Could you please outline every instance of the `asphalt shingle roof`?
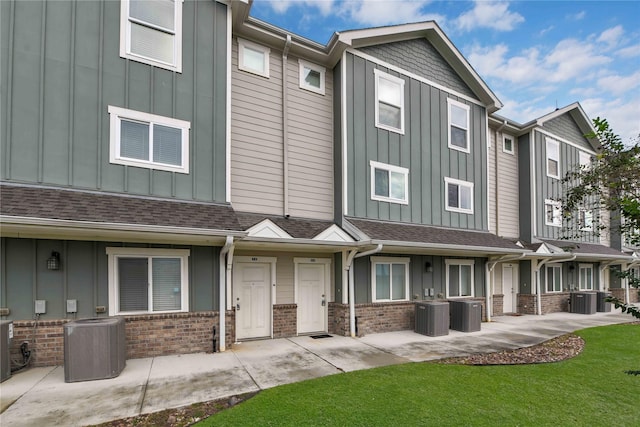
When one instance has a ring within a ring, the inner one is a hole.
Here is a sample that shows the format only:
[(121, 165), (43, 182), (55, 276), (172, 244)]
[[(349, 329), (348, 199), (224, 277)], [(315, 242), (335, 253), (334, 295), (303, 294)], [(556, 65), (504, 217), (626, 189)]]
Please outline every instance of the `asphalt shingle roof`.
[(542, 240), (545, 242), (577, 255), (599, 255), (627, 256), (622, 252), (617, 250), (600, 244), (565, 241), (551, 240)]
[(244, 230), (248, 229), (266, 219), (268, 219), (281, 228), (294, 238), (308, 239), (312, 239), (335, 223), (333, 221), (292, 218), (286, 218), (282, 216), (278, 216), (238, 212), (236, 214), (240, 223)]
[(159, 226), (216, 230), (243, 231), (231, 206), (227, 205), (159, 199), (42, 187), (7, 185), (2, 184), (0, 188), (0, 213), (7, 216), (92, 222)]

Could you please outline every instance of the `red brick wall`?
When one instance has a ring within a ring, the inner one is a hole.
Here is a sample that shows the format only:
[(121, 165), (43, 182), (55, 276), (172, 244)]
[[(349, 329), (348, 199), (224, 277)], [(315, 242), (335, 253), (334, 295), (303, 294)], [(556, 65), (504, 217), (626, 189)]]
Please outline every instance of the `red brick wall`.
[[(545, 314), (557, 312), (569, 312), (569, 306), (568, 302), (570, 297), (570, 293), (566, 292), (560, 293), (550, 293), (541, 295), (541, 310), (542, 314)], [(518, 297), (518, 313), (525, 314), (537, 314), (537, 302), (536, 295), (526, 295), (520, 294)]]
[(504, 294), (494, 294), (492, 297), (492, 315), (495, 316), (499, 316), (504, 314), (503, 306)]
[(28, 348), (31, 352), (31, 357), (30, 366), (49, 366), (62, 365), (64, 361), (64, 344), (63, 327), (69, 320), (61, 320), (31, 321), (13, 321), (14, 334), (10, 351), (12, 360), (22, 361), (20, 347), (23, 342), (28, 342)]
[(517, 299), (517, 312), (521, 314), (536, 314), (536, 296), (529, 294), (518, 294)]
[(277, 304), (273, 306), (273, 334), (274, 338), (292, 337), (297, 335), (297, 304)]
[[(640, 290), (632, 287), (630, 287), (629, 292), (629, 303), (635, 303), (640, 302), (639, 294)], [(612, 295), (622, 301), (626, 300), (625, 299), (625, 288), (611, 288), (609, 290)]]

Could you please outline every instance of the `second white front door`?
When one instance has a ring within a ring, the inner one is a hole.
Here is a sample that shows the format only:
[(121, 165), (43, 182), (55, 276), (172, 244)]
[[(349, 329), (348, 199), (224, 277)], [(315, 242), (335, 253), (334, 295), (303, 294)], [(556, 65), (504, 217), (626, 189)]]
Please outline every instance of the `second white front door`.
[(326, 284), (328, 277), (328, 264), (316, 262), (296, 262), (297, 302), (298, 333), (309, 333), (326, 331), (326, 309), (327, 305)]
[(503, 313), (513, 313), (517, 312), (517, 265), (509, 264), (504, 264), (502, 270), (503, 303)]
[(233, 282), (233, 296), (236, 313), (236, 339), (271, 337), (271, 263), (247, 263), (241, 262), (234, 265)]

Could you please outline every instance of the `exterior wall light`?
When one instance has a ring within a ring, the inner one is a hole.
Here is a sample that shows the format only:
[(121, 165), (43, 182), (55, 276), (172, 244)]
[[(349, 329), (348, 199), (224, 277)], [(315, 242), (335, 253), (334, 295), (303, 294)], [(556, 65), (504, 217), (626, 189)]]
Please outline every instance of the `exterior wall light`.
[(47, 269), (50, 270), (59, 270), (60, 268), (60, 255), (59, 253), (54, 251), (55, 252), (52, 252), (50, 257), (47, 260)]

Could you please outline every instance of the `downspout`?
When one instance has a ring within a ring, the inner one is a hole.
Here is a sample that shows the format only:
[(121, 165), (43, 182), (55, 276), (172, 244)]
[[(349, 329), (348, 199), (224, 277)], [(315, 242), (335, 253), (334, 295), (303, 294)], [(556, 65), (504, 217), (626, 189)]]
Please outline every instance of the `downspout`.
[(491, 285), (493, 282), (493, 280), (490, 281), (490, 277), (494, 277), (493, 275), (493, 271), (496, 265), (501, 262), (507, 261), (518, 260), (524, 257), (525, 253), (516, 256), (510, 255), (506, 255), (495, 260), (491, 261), (488, 260), (485, 264), (485, 302), (487, 318), (487, 322), (491, 322), (492, 308), (492, 294)]
[(289, 50), (292, 42), (291, 35), (287, 33), (282, 55), (282, 106), (283, 158), (283, 213), (285, 217), (289, 218), (289, 183), (288, 140), (288, 95), (287, 86), (288, 82), (287, 75), (287, 59)]
[(227, 236), (225, 244), (220, 252), (219, 259), (219, 338), (219, 351), (223, 353), (226, 349), (226, 344), (225, 340), (226, 334), (226, 292), (225, 292), (230, 275), (230, 271), (225, 266), (225, 256), (229, 251), (232, 258), (233, 248), (233, 236)]
[(348, 272), (349, 290), (349, 314), (350, 336), (355, 338), (355, 295), (354, 274), (352, 264), (354, 259), (370, 255), (381, 251), (383, 247), (383, 244), (378, 244), (376, 248), (365, 252), (358, 253), (358, 249), (353, 249), (348, 255), (345, 268)]

